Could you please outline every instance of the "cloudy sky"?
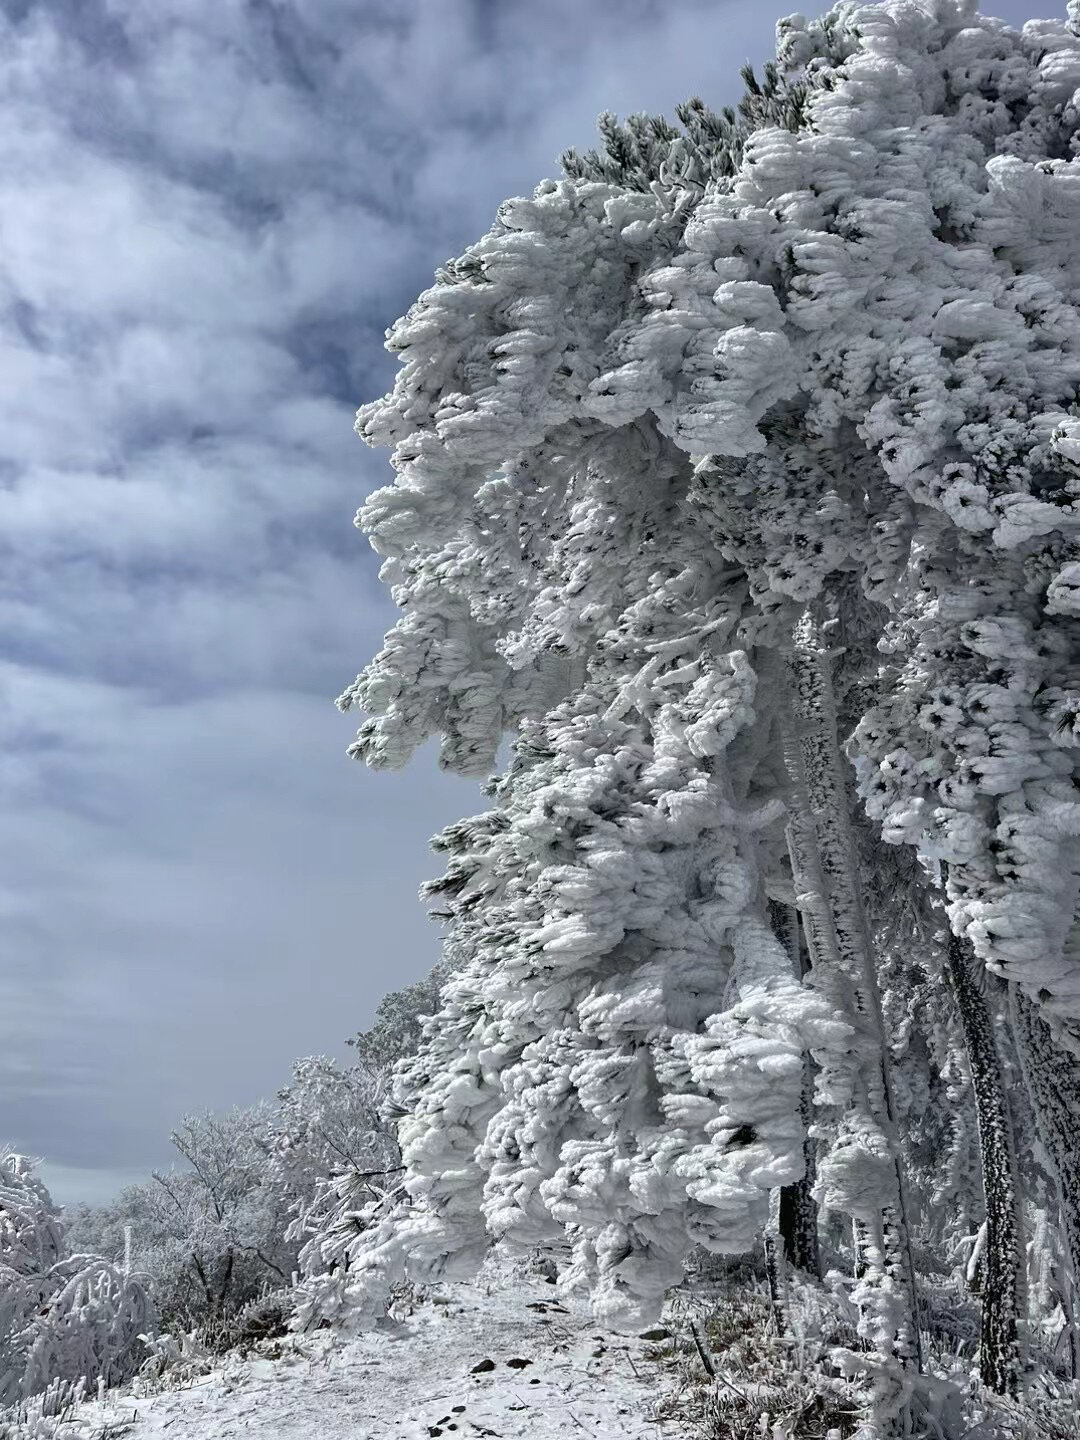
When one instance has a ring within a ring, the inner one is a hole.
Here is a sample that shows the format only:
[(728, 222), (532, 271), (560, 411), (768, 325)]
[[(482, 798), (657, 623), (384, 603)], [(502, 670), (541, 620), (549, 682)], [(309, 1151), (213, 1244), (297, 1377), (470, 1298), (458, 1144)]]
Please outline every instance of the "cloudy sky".
[[(474, 786), (441, 775), (428, 755), (401, 776), (371, 775), (343, 756), (354, 726), (331, 702), (375, 648), (392, 615), (352, 513), (389, 468), (352, 435), (353, 410), (392, 381), (382, 334), (443, 261), (485, 230), (502, 197), (532, 189), (568, 144), (588, 145), (599, 109), (667, 111), (693, 92), (720, 106), (738, 95), (737, 66), (768, 56), (778, 6), (757, 0), (0, 0), (0, 79), (6, 114), (0, 138), (0, 543), (5, 551), (0, 594), (0, 936), (0, 1137), (42, 1157), (58, 1199), (99, 1198), (168, 1159), (168, 1130), (185, 1110), (250, 1102), (284, 1082), (294, 1055), (338, 1051), (387, 991), (418, 977), (435, 959), (438, 938), (414, 898), (420, 880), (437, 869), (426, 836), (480, 802)], [(1015, 0), (995, 7), (1014, 22), (1038, 10)]]

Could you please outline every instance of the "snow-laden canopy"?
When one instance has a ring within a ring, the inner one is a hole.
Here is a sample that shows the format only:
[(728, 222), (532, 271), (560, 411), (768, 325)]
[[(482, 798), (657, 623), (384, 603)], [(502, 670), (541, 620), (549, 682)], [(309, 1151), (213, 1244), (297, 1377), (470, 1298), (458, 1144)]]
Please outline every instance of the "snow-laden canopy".
[(98, 1379), (113, 1385), (131, 1377), (141, 1357), (140, 1335), (153, 1328), (154, 1311), (142, 1281), (101, 1257), (68, 1253), (59, 1212), (28, 1158), (5, 1149), (0, 1152), (0, 1406), (9, 1407), (49, 1389), (61, 1406)]
[[(402, 614), (380, 654), (342, 699), (368, 712), (354, 751), (373, 765), (400, 765), (430, 734), (442, 734), (444, 765), (487, 773), (506, 729), (521, 727), (517, 756), (491, 814), (450, 841), (452, 912), (472, 952), (408, 1077), (403, 1137), (413, 1203), (406, 1240), (417, 1264), (479, 1251), (485, 1231), (531, 1242), (559, 1231), (574, 1246), (573, 1274), (612, 1311), (653, 1302), (692, 1241), (736, 1249), (760, 1222), (764, 1192), (799, 1172), (799, 1052), (844, 1050), (844, 1014), (800, 986), (765, 923), (766, 898), (783, 880), (782, 665), (795, 619), (807, 607), (881, 646), (881, 666), (853, 701), (851, 755), (865, 809), (884, 837), (946, 867), (951, 924), (990, 969), (1023, 988), (1069, 1046), (1080, 1048), (1080, 948), (1069, 942), (1078, 886), (1080, 698), (1080, 250), (1080, 20), (1037, 21), (1016, 32), (961, 0), (891, 0), (840, 5), (819, 23), (792, 16), (777, 31), (783, 103), (760, 109), (732, 172), (696, 184), (666, 163), (644, 187), (578, 175), (503, 204), (496, 222), (388, 334), (403, 363), (393, 392), (359, 412), (360, 435), (393, 448), (396, 483), (373, 494), (360, 515)], [(381, 1230), (361, 1267), (391, 1269), (400, 1231)], [(861, 1137), (861, 1184), (872, 1172), (878, 1137)], [(888, 1204), (888, 1144), (873, 1204)], [(857, 1210), (856, 1185), (839, 1178), (840, 1201)]]
[[(695, 204), (659, 183), (647, 195), (589, 182), (545, 182), (531, 199), (507, 201), (494, 228), (390, 332), (403, 366), (392, 394), (361, 411), (357, 428), (370, 443), (393, 444), (397, 483), (371, 497), (361, 516), (405, 614), (349, 697), (371, 712), (356, 749), (375, 764), (398, 764), (432, 731), (442, 731), (447, 765), (486, 771), (505, 727), (541, 710), (569, 684), (562, 655), (587, 653), (617, 612), (607, 589), (618, 584), (601, 514), (574, 505), (591, 454), (635, 441), (663, 488), (674, 448), (692, 457), (751, 457), (769, 473), (764, 503), (788, 518), (767, 528), (762, 562), (772, 589), (806, 600), (853, 567), (890, 615), (888, 689), (855, 740), (862, 791), (890, 840), (908, 839), (951, 865), (954, 919), (986, 960), (1068, 1017), (1080, 1019), (1080, 971), (1063, 957), (1063, 924), (1074, 908), (1075, 864), (1045, 865), (1044, 854), (1071, 855), (1077, 820), (1073, 749), (1080, 740), (1080, 681), (1074, 663), (1080, 599), (1080, 418), (1073, 413), (1080, 370), (1080, 163), (1073, 154), (1080, 46), (1067, 22), (1033, 21), (1018, 33), (954, 0), (898, 4), (838, 7), (828, 23), (782, 22), (780, 54), (791, 82), (809, 85), (805, 130), (762, 129), (749, 137), (737, 176), (708, 187)], [(845, 483), (852, 448), (865, 447), (878, 463)], [(794, 410), (805, 443), (793, 444), (791, 423), (772, 441), (773, 420)], [(805, 451), (817, 451), (834, 473), (807, 479)]]

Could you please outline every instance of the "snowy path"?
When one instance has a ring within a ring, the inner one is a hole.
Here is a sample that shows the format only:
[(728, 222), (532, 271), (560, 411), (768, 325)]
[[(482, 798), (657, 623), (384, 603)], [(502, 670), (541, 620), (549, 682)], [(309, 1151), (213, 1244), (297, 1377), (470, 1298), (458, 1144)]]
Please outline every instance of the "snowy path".
[(661, 1369), (644, 1340), (602, 1334), (590, 1319), (563, 1311), (547, 1285), (506, 1276), (493, 1286), (450, 1286), (439, 1298), (448, 1303), (427, 1303), (400, 1324), (339, 1343), (323, 1355), (241, 1362), (184, 1390), (110, 1403), (109, 1418), (113, 1423), (131, 1420), (129, 1440), (223, 1440), (250, 1435), (261, 1440), (470, 1440), (485, 1435), (507, 1440), (564, 1440), (575, 1435), (614, 1440), (651, 1440), (679, 1433), (650, 1419), (660, 1391)]

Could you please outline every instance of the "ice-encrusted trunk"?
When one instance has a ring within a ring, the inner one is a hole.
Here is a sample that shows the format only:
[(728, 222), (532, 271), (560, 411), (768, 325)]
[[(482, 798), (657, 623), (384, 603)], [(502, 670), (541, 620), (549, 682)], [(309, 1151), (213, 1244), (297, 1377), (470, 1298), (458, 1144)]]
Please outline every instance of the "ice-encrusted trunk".
[[(1055, 1042), (1051, 1030), (1038, 1013), (1038, 1006), (1015, 984), (1010, 987), (1012, 1030), (1034, 1116), (1036, 1132), (1054, 1171), (1062, 1236), (1069, 1257), (1072, 1287), (1080, 1281), (1080, 1060)], [(1072, 1350), (1074, 1360), (1080, 1350), (1080, 1338), (1073, 1323)], [(1071, 1296), (1065, 1296), (1066, 1309), (1072, 1309)]]
[[(806, 1053), (803, 1060), (803, 1080), (800, 1106), (803, 1129), (803, 1174), (798, 1181), (780, 1188), (772, 1197), (769, 1226), (764, 1241), (766, 1272), (772, 1310), (779, 1330), (787, 1324), (786, 1280), (789, 1267), (794, 1267), (821, 1279), (821, 1269), (818, 1233), (818, 1208), (814, 1193), (816, 1178), (816, 1143), (810, 1132), (813, 1119), (813, 1075), (811, 1057)], [(802, 979), (804, 972), (799, 918), (797, 908), (769, 900), (769, 917), (772, 930), (788, 954), (793, 973)]]
[(966, 1044), (977, 1116), (986, 1218), (980, 1342), (980, 1374), (984, 1383), (999, 1394), (1017, 1394), (1020, 1361), (1017, 1324), (1020, 1253), (1018, 1198), (1009, 1109), (1002, 1082), (1002, 1068), (988, 1006), (972, 974), (967, 944), (962, 938), (950, 934), (947, 949), (947, 965)]
[(788, 1261), (785, 1251), (785, 1243), (780, 1233), (777, 1204), (778, 1196), (774, 1194), (768, 1227), (764, 1237), (765, 1272), (773, 1318), (779, 1332), (783, 1332), (787, 1323), (786, 1280)]
[[(816, 1179), (816, 1142), (810, 1133), (813, 1117), (813, 1080), (812, 1063), (808, 1054), (804, 1060), (804, 1075), (801, 1106), (805, 1137), (803, 1146), (805, 1166), (803, 1177), (795, 1183), (780, 1188), (777, 1210), (777, 1230), (786, 1262), (820, 1279), (821, 1267), (818, 1231), (818, 1209), (814, 1194)], [(788, 950), (794, 974), (802, 979), (807, 969), (807, 959), (803, 945), (798, 909), (770, 900), (770, 919), (774, 932)]]
[[(851, 820), (847, 768), (840, 751), (830, 657), (814, 617), (808, 611), (795, 626), (787, 659), (788, 706), (785, 753), (792, 790), (788, 840), (799, 906), (810, 951), (814, 982), (854, 1030), (851, 1045), (843, 1059), (827, 1055), (818, 1076), (818, 1100), (840, 1112), (836, 1138), (821, 1167), (822, 1187), (831, 1207), (843, 1210), (855, 1220), (864, 1271), (856, 1292), (861, 1314), (860, 1332), (882, 1355), (895, 1357), (906, 1367), (921, 1369), (918, 1307), (894, 1101), (872, 945), (861, 893)], [(889, 1396), (881, 1395), (879, 1411), (889, 1403)]]

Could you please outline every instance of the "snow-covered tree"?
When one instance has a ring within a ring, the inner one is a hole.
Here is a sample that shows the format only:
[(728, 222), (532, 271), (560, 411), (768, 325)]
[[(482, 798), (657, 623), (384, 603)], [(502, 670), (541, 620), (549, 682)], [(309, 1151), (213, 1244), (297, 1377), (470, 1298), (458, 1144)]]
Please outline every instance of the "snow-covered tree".
[[(267, 1181), (287, 1206), (289, 1217), (284, 1239), (296, 1248), (296, 1265), (303, 1278), (297, 1309), (297, 1324), (302, 1328), (338, 1317), (347, 1276), (349, 1248), (360, 1226), (359, 1215), (387, 1186), (396, 1184), (400, 1170), (400, 1154), (392, 1124), (386, 1116), (389, 1093), (389, 1070), (366, 1059), (344, 1068), (324, 1056), (296, 1061), (291, 1084), (281, 1090)], [(407, 998), (429, 993), (423, 984), (390, 996), (380, 1005), (373, 1048), (386, 1055), (396, 1045), (409, 1045), (416, 1015)]]
[(366, 1061), (344, 1067), (325, 1056), (306, 1057), (295, 1062), (290, 1084), (278, 1092), (278, 1104), (272, 1124), (269, 1182), (294, 1200), (292, 1205), (302, 1207), (311, 1199), (315, 1182), (343, 1171), (393, 1168), (399, 1158), (395, 1140), (382, 1114), (387, 1092), (387, 1071)]
[[(350, 1201), (343, 1209), (342, 1194), (396, 1174), (400, 1156), (391, 1122), (384, 1116), (390, 1072), (366, 1058), (346, 1067), (319, 1055), (298, 1060), (275, 1102), (186, 1117), (171, 1136), (181, 1163), (125, 1190), (104, 1206), (74, 1208), (70, 1230), (78, 1244), (119, 1260), (129, 1249), (151, 1286), (164, 1329), (176, 1335), (195, 1327), (209, 1327), (212, 1339), (228, 1334), (236, 1316), (268, 1290), (290, 1289), (298, 1272), (319, 1283), (333, 1267), (345, 1212), (358, 1207)], [(383, 1050), (409, 1046), (417, 1021), (408, 997), (430, 996), (431, 985), (424, 983), (390, 1000), (381, 1012), (376, 1044)]]
[[(731, 117), (688, 106), (680, 132), (649, 117), (603, 122), (605, 153), (566, 157), (567, 175), (501, 207), (496, 222), (388, 334), (403, 363), (393, 393), (359, 412), (361, 436), (392, 447), (396, 479), (360, 512), (403, 618), (341, 702), (368, 711), (353, 752), (374, 765), (401, 765), (430, 734), (441, 734), (444, 765), (485, 774), (507, 729), (519, 737), (489, 814), (448, 831), (448, 906), (459, 968), (401, 1086), (408, 1211), (374, 1224), (352, 1267), (373, 1296), (389, 1276), (475, 1262), (491, 1235), (532, 1244), (558, 1233), (573, 1246), (565, 1284), (589, 1289), (606, 1315), (629, 1318), (657, 1301), (693, 1242), (733, 1248), (764, 1223), (766, 1190), (796, 1180), (806, 1164), (800, 1100), (805, 1050), (817, 1060), (818, 1195), (856, 1221), (864, 1336), (914, 1369), (919, 1348), (903, 1138), (848, 786), (885, 842), (912, 847), (927, 882), (942, 872), (989, 1187), (1010, 1167), (989, 1080), (999, 1065), (968, 960), (1008, 982), (1034, 1111), (1071, 1225), (1079, 1150), (1054, 1099), (1080, 1051), (1080, 957), (1074, 925), (1079, 877), (1080, 421), (1080, 259), (1071, 239), (1080, 215), (1080, 42), (1076, 15), (1012, 30), (960, 0), (888, 0), (780, 22), (777, 64)], [(769, 899), (798, 905), (813, 964), (803, 985), (767, 923)], [(1007, 1319), (984, 1330), (987, 1376), (1005, 1388), (1014, 1373)], [(996, 1192), (986, 1198), (996, 1245), (1015, 1247)], [(879, 1391), (879, 1420), (903, 1411), (908, 1383)]]
[(746, 784), (752, 765), (727, 768), (725, 752), (753, 725), (753, 674), (740, 652), (709, 654), (708, 621), (680, 639), (664, 636), (660, 603), (639, 658), (658, 675), (621, 692), (593, 686), (523, 730), (514, 765), (499, 787), (506, 808), (456, 827), (442, 841), (452, 855), (447, 877), (437, 887), (472, 956), (446, 985), (443, 1010), (402, 1078), (401, 1093), (411, 1112), (400, 1131), (412, 1205), (388, 1249), (361, 1249), (353, 1269), (397, 1279), (396, 1253), (407, 1247), (409, 1274), (421, 1279), (474, 1267), (492, 1235), (526, 1250), (565, 1235), (573, 1250), (561, 1284), (590, 1292), (607, 1319), (632, 1324), (654, 1308), (694, 1245), (736, 1253), (749, 1247), (767, 1219), (769, 1190), (799, 1178), (805, 1161), (801, 1105), (805, 1050), (845, 1041), (848, 1033), (813, 992), (802, 989), (768, 922), (761, 861), (775, 855), (783, 816), (774, 796)]
[[(125, 1252), (128, 1229), (135, 1265), (149, 1278), (163, 1329), (176, 1333), (227, 1318), (268, 1288), (290, 1283), (299, 1247), (285, 1237), (298, 1191), (306, 1195), (315, 1189), (318, 1177), (300, 1173), (287, 1162), (288, 1144), (275, 1154), (282, 1131), (276, 1105), (266, 1102), (218, 1114), (187, 1116), (171, 1136), (181, 1162), (123, 1190), (106, 1205), (76, 1208), (71, 1214), (71, 1233), (77, 1244), (92, 1247), (117, 1261)], [(309, 1157), (320, 1153), (321, 1143), (309, 1137)], [(289, 1133), (297, 1136), (298, 1126), (294, 1123)]]
[(428, 974), (412, 984), (388, 993), (378, 1004), (371, 1026), (348, 1041), (361, 1065), (389, 1070), (400, 1060), (414, 1053), (419, 1046), (424, 1020), (438, 1010), (441, 988), (451, 968), (443, 961), (439, 961)]
[(143, 1357), (142, 1336), (153, 1329), (154, 1313), (143, 1278), (100, 1256), (69, 1253), (60, 1214), (27, 1158), (5, 1149), (0, 1155), (0, 1407), (7, 1407), (49, 1390), (59, 1404), (98, 1380), (115, 1385), (131, 1377)]

